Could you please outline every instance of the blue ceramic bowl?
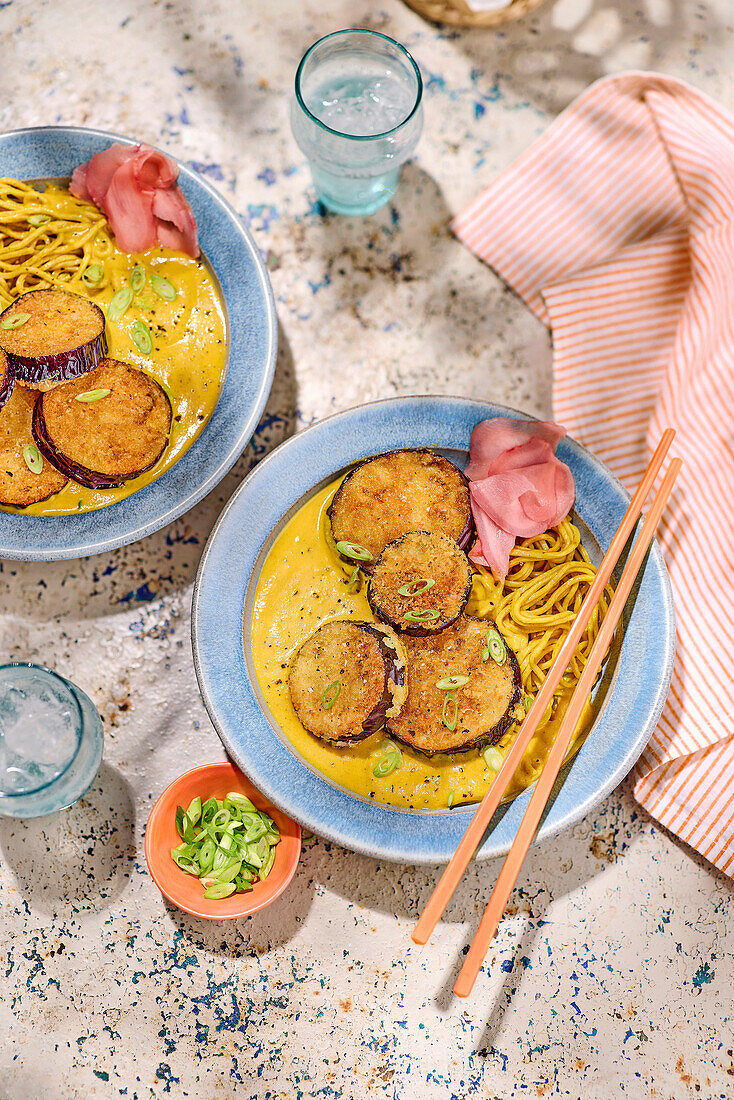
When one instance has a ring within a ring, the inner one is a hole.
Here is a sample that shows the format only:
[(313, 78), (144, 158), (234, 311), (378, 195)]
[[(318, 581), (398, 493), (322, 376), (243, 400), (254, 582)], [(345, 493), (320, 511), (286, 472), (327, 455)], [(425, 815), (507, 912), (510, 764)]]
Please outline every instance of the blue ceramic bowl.
[[(468, 824), (472, 808), (436, 811), (402, 811), (363, 799), (328, 781), (295, 753), (268, 712), (254, 675), (248, 630), (254, 593), (264, 559), (284, 524), (305, 499), (356, 460), (378, 451), (429, 445), (464, 467), (471, 430), (479, 421), (494, 416), (522, 417), (521, 413), (499, 406), (448, 397), (407, 397), (374, 403), (333, 416), (282, 444), (256, 468), (232, 497), (213, 531), (200, 564), (193, 603), (193, 642), (197, 675), (206, 707), (230, 755), (264, 794), (309, 829), (348, 848), (377, 857), (414, 863), (437, 863), (449, 860)], [(675, 629), (671, 587), (659, 549), (653, 545), (639, 585), (628, 603), (622, 627), (599, 689), (603, 693), (595, 725), (578, 753), (559, 775), (538, 839), (553, 835), (583, 817), (625, 776), (641, 753), (658, 720), (668, 689), (674, 653)], [(559, 457), (571, 467), (576, 481), (576, 507), (589, 553), (606, 551), (628, 505), (629, 496), (603, 464), (573, 440), (565, 439), (558, 448)], [(507, 852), (530, 797), (528, 791), (497, 811), (480, 852), (482, 858)]]
[[(138, 540), (178, 518), (211, 491), (226, 474), (249, 441), (265, 405), (272, 382), (277, 346), (277, 320), (271, 287), (257, 248), (235, 211), (204, 178), (180, 163), (179, 181), (197, 220), (201, 247), (218, 280), (226, 309), (229, 336), (226, 378), (215, 411), (198, 439), (170, 470), (128, 498), (94, 512), (56, 517), (41, 517), (0, 511), (0, 557), (27, 560), (51, 560), (97, 554)], [(129, 139), (111, 133), (74, 127), (45, 127), (19, 130), (0, 135), (0, 175), (26, 180), (68, 177), (76, 166), (116, 141), (132, 144)]]

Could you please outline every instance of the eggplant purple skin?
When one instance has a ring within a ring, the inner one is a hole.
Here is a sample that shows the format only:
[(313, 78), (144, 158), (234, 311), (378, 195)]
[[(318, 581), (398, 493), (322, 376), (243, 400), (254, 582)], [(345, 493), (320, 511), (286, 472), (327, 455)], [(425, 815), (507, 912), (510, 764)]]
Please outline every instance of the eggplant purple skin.
[(7, 353), (7, 358), (17, 380), (30, 386), (54, 382), (66, 382), (71, 381), (93, 370), (107, 354), (108, 348), (105, 332), (103, 332), (87, 343), (68, 352), (36, 357), (28, 357)]
[(405, 665), (399, 663), (401, 658), (399, 652), (387, 646), (384, 633), (377, 628), (362, 623), (360, 628), (377, 637), (386, 671), (385, 687), (381, 699), (362, 725), (363, 733), (368, 736), (383, 728), (387, 720), (387, 712), (395, 702), (389, 688), (391, 682), (399, 687), (403, 687), (405, 683)]
[(0, 410), (9, 400), (14, 388), (15, 378), (13, 370), (9, 363), (6, 363), (5, 369), (0, 382)]
[(124, 478), (107, 476), (91, 470), (70, 459), (57, 449), (48, 434), (42, 410), (43, 395), (39, 395), (34, 407), (32, 423), (32, 432), (34, 440), (41, 454), (60, 472), (85, 487), (93, 489), (102, 489), (118, 487), (149, 469), (159, 461), (162, 452), (150, 463), (141, 469), (133, 472)]

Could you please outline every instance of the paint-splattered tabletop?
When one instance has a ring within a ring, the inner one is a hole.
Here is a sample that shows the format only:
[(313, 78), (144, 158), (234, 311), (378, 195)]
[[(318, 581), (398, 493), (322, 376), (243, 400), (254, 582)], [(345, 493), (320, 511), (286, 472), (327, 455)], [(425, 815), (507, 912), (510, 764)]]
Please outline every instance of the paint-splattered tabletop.
[[(61, 122), (107, 128), (163, 146), (205, 174), (240, 211), (268, 262), (282, 328), (274, 390), (253, 442), (219, 490), (180, 521), (140, 544), (94, 559), (45, 565), (0, 562), (0, 638), (3, 655), (48, 663), (83, 686), (103, 714), (106, 738), (104, 764), (89, 795), (67, 812), (25, 823), (0, 818), (0, 1092), (2, 1100), (79, 1097), (299, 1098), (434, 1100), (447, 1097), (722, 1098), (734, 1096), (732, 988), (733, 884), (656, 827), (623, 785), (574, 829), (532, 850), (471, 1001), (455, 1002), (450, 993), (456, 968), (498, 869), (495, 863), (472, 865), (430, 948), (412, 946), (409, 931), (437, 876), (431, 870), (375, 863), (318, 840), (306, 849), (294, 881), (281, 901), (247, 921), (221, 926), (189, 918), (165, 904), (144, 868), (143, 828), (152, 803), (171, 779), (194, 764), (224, 757), (199, 697), (192, 665), (189, 623), (192, 582), (205, 539), (223, 503), (255, 461), (287, 435), (333, 410), (394, 393), (447, 392), (496, 400), (548, 415), (550, 355), (546, 333), (499, 281), (450, 237), (446, 219), (508, 162), (591, 80), (621, 68), (654, 68), (682, 77), (733, 107), (731, 0), (684, 4), (681, 0), (554, 0), (501, 33), (442, 31), (394, 0), (250, 0), (246, 2), (11, 0), (0, 5), (3, 128)], [(317, 204), (286, 118), (293, 74), (304, 48), (324, 33), (348, 25), (372, 26), (405, 41), (425, 73), (426, 132), (392, 205), (364, 221), (327, 217)]]

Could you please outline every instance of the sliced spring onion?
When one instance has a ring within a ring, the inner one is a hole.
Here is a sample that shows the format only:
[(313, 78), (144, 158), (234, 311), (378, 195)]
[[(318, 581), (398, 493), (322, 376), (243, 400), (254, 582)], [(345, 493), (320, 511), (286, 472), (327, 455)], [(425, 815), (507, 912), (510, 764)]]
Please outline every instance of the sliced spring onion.
[(344, 556), (359, 561), (367, 561), (372, 560), (372, 555), (369, 550), (360, 544), (344, 541), (340, 541), (336, 543), (336, 548), (339, 553)]
[(13, 330), (18, 328), (25, 324), (29, 320), (31, 315), (26, 313), (17, 313), (5, 319), (0, 322), (0, 327), (6, 330)]
[(155, 293), (160, 297), (168, 301), (173, 301), (177, 294), (176, 289), (172, 283), (164, 277), (155, 274), (150, 276), (150, 284)]
[(325, 710), (329, 710), (336, 701), (340, 693), (341, 688), (341, 684), (339, 680), (335, 680), (326, 687), (321, 697), (321, 705)]
[(359, 566), (355, 566), (347, 583), (347, 591), (351, 591), (355, 586), (357, 582), (359, 573)]
[(456, 697), (453, 693), (449, 692), (445, 695), (442, 713), (442, 724), (452, 732), (455, 730), (458, 720), (458, 703)]
[[(499, 632), (495, 628), (490, 628), (487, 632), (486, 646), (482, 654), (483, 660), (487, 660), (490, 656), (498, 664), (503, 664), (507, 656), (507, 648)], [(483, 655), (487, 653), (486, 657)]]
[(104, 274), (104, 268), (102, 264), (90, 264), (85, 270), (82, 276), (85, 283), (93, 286), (100, 283)]
[(104, 398), (110, 394), (111, 390), (107, 387), (98, 389), (87, 391), (77, 395), (75, 399), (80, 402), (87, 403), (95, 402)]
[(140, 264), (136, 264), (133, 268), (130, 275), (129, 282), (131, 288), (136, 295), (145, 286), (146, 276), (145, 268)]
[(250, 800), (237, 792), (229, 792), (223, 800), (210, 798), (203, 802), (197, 795), (186, 809), (178, 805), (175, 822), (182, 843), (171, 849), (171, 857), (181, 870), (198, 877), (205, 889), (205, 896), (211, 899), (224, 898), (234, 893), (250, 890), (254, 881), (265, 879), (274, 865), (275, 847), (280, 842), (280, 833), (274, 821), (266, 814), (258, 810)]
[(434, 578), (420, 578), (412, 582), (402, 585), (398, 590), (399, 594), (406, 597), (413, 597), (421, 594), (427, 591), (436, 584)]
[(461, 687), (468, 683), (471, 678), (467, 675), (462, 675), (447, 676), (436, 682), (436, 686), (439, 690), (452, 691)]
[(234, 882), (225, 882), (223, 883), (217, 883), (207, 887), (204, 892), (204, 898), (212, 900), (218, 900), (226, 898), (235, 892), (237, 888)]
[(113, 321), (118, 320), (126, 311), (132, 302), (133, 294), (131, 287), (125, 286), (116, 291), (112, 298), (108, 307), (107, 316), (108, 320)]
[(40, 474), (43, 469), (43, 458), (37, 447), (33, 444), (26, 444), (23, 449), (23, 457), (27, 467), (33, 474)]
[(526, 714), (528, 713), (532, 705), (533, 701), (533, 696), (529, 694), (525, 694), (522, 700), (522, 704)]
[(447, 800), (447, 808), (451, 808), (454, 802), (455, 796), (455, 792), (452, 788), (449, 792)]
[(433, 609), (426, 609), (422, 611), (409, 611), (403, 616), (406, 620), (417, 623), (425, 623), (437, 620), (440, 616), (440, 611)]
[(494, 747), (487, 747), (482, 754), (485, 762), (489, 768), (497, 773), (502, 766), (504, 759), (502, 755), (498, 749)]
[(35, 227), (39, 227), (48, 223), (53, 219), (50, 214), (36, 214), (34, 215), (30, 215), (27, 220), (29, 224)]
[(143, 321), (136, 320), (132, 327), (132, 335), (135, 345), (142, 354), (150, 354), (153, 347), (151, 335), (147, 325)]
[(373, 769), (373, 775), (378, 778), (383, 778), (390, 774), (401, 767), (403, 762), (401, 752), (394, 746), (393, 751), (387, 752), (378, 762)]

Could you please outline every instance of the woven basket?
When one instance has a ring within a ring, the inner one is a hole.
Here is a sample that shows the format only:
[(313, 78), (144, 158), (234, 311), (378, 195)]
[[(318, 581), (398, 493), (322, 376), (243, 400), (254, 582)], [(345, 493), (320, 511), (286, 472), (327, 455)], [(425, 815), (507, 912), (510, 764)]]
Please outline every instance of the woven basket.
[(537, 8), (544, 0), (513, 0), (507, 7), (496, 10), (480, 12), (473, 11), (464, 0), (404, 0), (408, 5), (423, 16), (433, 21), (447, 24), (480, 27), (495, 27), (510, 21), (518, 19)]

